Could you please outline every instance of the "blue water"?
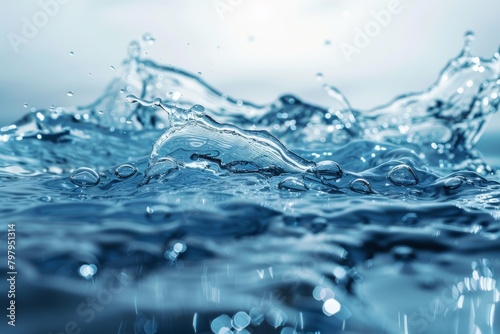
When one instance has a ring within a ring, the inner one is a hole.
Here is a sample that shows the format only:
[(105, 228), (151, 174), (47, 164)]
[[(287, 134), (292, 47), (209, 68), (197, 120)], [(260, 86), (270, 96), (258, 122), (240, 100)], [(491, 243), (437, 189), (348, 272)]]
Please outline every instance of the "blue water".
[[(267, 106), (234, 99), (212, 88), (197, 75), (145, 59), (139, 42), (131, 42), (128, 56), (102, 96), (90, 106), (33, 111), (14, 124), (0, 129), (0, 222), (17, 224), (17, 326), (0, 325), (10, 333), (227, 333), (492, 333), (500, 331), (500, 316), (496, 309), (500, 296), (496, 280), (500, 265), (500, 178), (474, 148), (489, 117), (500, 109), (499, 53), (486, 60), (469, 53), (473, 35), (468, 32), (460, 54), (449, 61), (434, 84), (423, 91), (401, 95), (386, 105), (369, 110), (355, 110), (337, 88), (325, 84), (324, 90), (331, 98), (331, 106), (316, 105), (292, 95), (282, 96)], [(6, 261), (0, 261), (2, 274), (8, 271)]]

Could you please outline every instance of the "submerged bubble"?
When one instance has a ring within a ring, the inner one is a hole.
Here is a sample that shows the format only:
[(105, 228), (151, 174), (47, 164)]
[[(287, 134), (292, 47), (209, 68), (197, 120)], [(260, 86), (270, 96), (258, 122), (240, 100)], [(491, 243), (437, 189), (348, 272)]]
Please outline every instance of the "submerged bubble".
[(265, 315), (261, 308), (257, 308), (259, 307), (255, 307), (250, 310), (249, 315), (251, 319), (252, 324), (257, 326), (261, 324), (264, 320), (265, 319)]
[(243, 329), (249, 325), (251, 321), (250, 317), (246, 312), (240, 311), (233, 316), (232, 323), (234, 328), (239, 331)]
[(304, 182), (299, 179), (295, 177), (287, 177), (279, 183), (278, 188), (296, 192), (305, 191), (309, 190), (307, 186), (304, 183)]
[(95, 275), (97, 271), (97, 267), (93, 264), (85, 264), (79, 267), (79, 274), (84, 278), (88, 280), (89, 280)]
[(459, 188), (462, 185), (463, 181), (461, 178), (455, 177), (451, 177), (444, 182), (444, 188), (452, 190), (455, 189)]
[(370, 184), (367, 180), (360, 178), (353, 180), (349, 185), (349, 186), (352, 191), (364, 194), (368, 194), (373, 193), (373, 189), (372, 189)]
[(212, 320), (212, 321), (210, 325), (211, 329), (214, 334), (227, 334), (231, 333), (231, 329), (232, 325), (231, 323), (231, 319), (228, 315), (224, 314)]
[(284, 311), (278, 308), (274, 308), (270, 310), (269, 310), (267, 314), (266, 315), (266, 320), (268, 324), (275, 328), (279, 327), (283, 325), (287, 322), (288, 318), (288, 317)]
[(137, 170), (133, 165), (127, 164), (123, 164), (118, 167), (117, 168), (114, 173), (115, 173), (116, 176), (123, 179), (128, 178), (134, 175), (137, 171)]
[(413, 186), (418, 184), (418, 179), (415, 173), (411, 167), (407, 165), (402, 164), (394, 167), (387, 173), (387, 177), (394, 185), (403, 186)]
[(100, 180), (100, 177), (98, 173), (94, 170), (90, 168), (86, 167), (81, 167), (76, 170), (70, 175), (70, 181), (74, 184), (81, 187), (92, 187), (98, 184)]

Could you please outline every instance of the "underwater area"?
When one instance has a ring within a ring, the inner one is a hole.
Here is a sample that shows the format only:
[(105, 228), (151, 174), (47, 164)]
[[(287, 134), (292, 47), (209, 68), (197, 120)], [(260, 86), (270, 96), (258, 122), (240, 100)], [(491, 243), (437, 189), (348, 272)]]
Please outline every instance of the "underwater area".
[[(278, 97), (273, 103), (262, 105), (232, 98), (203, 80), (200, 75), (150, 60), (143, 51), (148, 39), (130, 42), (127, 56), (102, 95), (92, 105), (33, 110), (13, 124), (0, 128), (0, 221), (3, 227), (15, 223), (17, 281), (18, 322), (13, 330), (2, 320), (1, 333), (214, 333), (295, 334), (364, 333), (495, 333), (500, 330), (498, 275), (500, 268), (500, 179), (495, 170), (474, 147), (491, 116), (500, 109), (500, 53), (484, 59), (471, 54), (472, 33), (466, 33), (462, 50), (444, 66), (435, 83), (419, 92), (405, 93), (384, 105), (367, 110), (354, 109), (339, 89), (324, 83), (323, 89), (332, 101), (327, 107), (289, 94)], [(8, 261), (0, 261), (1, 274), (9, 272)]]

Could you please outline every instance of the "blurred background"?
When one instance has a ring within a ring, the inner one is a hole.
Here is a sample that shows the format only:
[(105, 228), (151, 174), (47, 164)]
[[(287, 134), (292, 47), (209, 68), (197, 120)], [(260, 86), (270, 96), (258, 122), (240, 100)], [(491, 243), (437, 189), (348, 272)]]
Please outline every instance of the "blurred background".
[[(195, 73), (200, 72), (203, 79), (218, 89), (234, 97), (259, 103), (271, 102), (283, 93), (293, 93), (307, 101), (327, 106), (329, 101), (321, 86), (324, 81), (341, 89), (356, 109), (368, 109), (387, 102), (400, 93), (422, 90), (432, 84), (449, 59), (457, 55), (462, 46), (464, 33), (470, 29), (477, 34), (471, 52), (482, 57), (491, 57), (500, 44), (500, 2), (488, 0), (473, 1), (389, 0), (356, 1), (342, 0), (191, 0), (175, 1), (171, 0), (131, 1), (24, 0), (4, 2), (0, 23), (0, 56), (1, 76), (0, 125), (10, 124), (32, 108), (88, 104), (97, 98), (114, 75), (112, 67), (118, 67), (127, 54), (127, 44), (134, 39), (141, 39), (144, 33), (150, 33), (156, 41), (147, 50), (148, 56), (160, 63), (169, 64)], [(498, 113), (488, 126), (478, 148), (489, 156), (497, 156), (493, 143), (500, 140), (500, 116)], [(358, 29), (365, 29), (378, 18), (380, 29), (372, 30), (372, 35), (360, 40)], [(323, 81), (318, 81), (318, 73), (322, 73)]]

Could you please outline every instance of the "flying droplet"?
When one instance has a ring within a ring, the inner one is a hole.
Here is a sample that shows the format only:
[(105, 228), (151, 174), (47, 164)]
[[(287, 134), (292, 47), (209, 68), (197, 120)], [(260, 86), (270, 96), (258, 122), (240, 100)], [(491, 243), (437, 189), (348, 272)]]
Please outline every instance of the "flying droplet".
[(67, 96), (71, 97), (74, 96), (74, 92), (70, 91), (68, 91), (67, 94)]
[(132, 177), (137, 171), (137, 170), (133, 165), (127, 164), (123, 164), (118, 167), (117, 168), (114, 173), (119, 178), (124, 179)]
[(76, 170), (70, 175), (70, 181), (74, 184), (81, 187), (92, 187), (98, 184), (100, 180), (100, 177), (98, 173), (94, 170), (90, 168), (86, 167), (81, 167)]
[(418, 184), (418, 179), (414, 171), (410, 166), (402, 164), (394, 167), (387, 173), (387, 177), (394, 185), (401, 186), (413, 186)]
[(149, 33), (145, 33), (144, 35), (143, 33), (142, 39), (143, 41), (148, 43), (149, 45), (153, 45), (156, 41), (156, 39)]
[(28, 103), (27, 102), (23, 104), (23, 107), (26, 108), (28, 107)]
[(68, 53), (72, 56), (74, 55), (74, 52), (72, 51)]
[(200, 70), (198, 73), (197, 71), (198, 75), (202, 75), (202, 72)]
[(459, 188), (462, 185), (463, 181), (461, 178), (455, 177), (451, 177), (444, 182), (444, 188), (451, 190)]
[(110, 66), (111, 71), (112, 70), (115, 70), (115, 67), (114, 66)]
[(128, 53), (130, 57), (135, 59), (139, 58), (141, 50), (140, 46), (138, 42), (134, 40), (135, 41), (131, 41), (128, 48)]
[(324, 77), (323, 73), (319, 72), (316, 74), (316, 79), (317, 81), (321, 81), (325, 78)]
[(304, 182), (295, 177), (287, 177), (279, 183), (278, 188), (290, 191), (296, 192), (305, 191), (309, 190), (305, 184), (304, 183)]
[(360, 178), (359, 178), (352, 181), (349, 186), (352, 191), (363, 194), (370, 194), (374, 192), (370, 184), (367, 180)]
[(331, 41), (329, 40), (325, 40), (324, 44), (327, 46), (329, 46), (331, 43)]

